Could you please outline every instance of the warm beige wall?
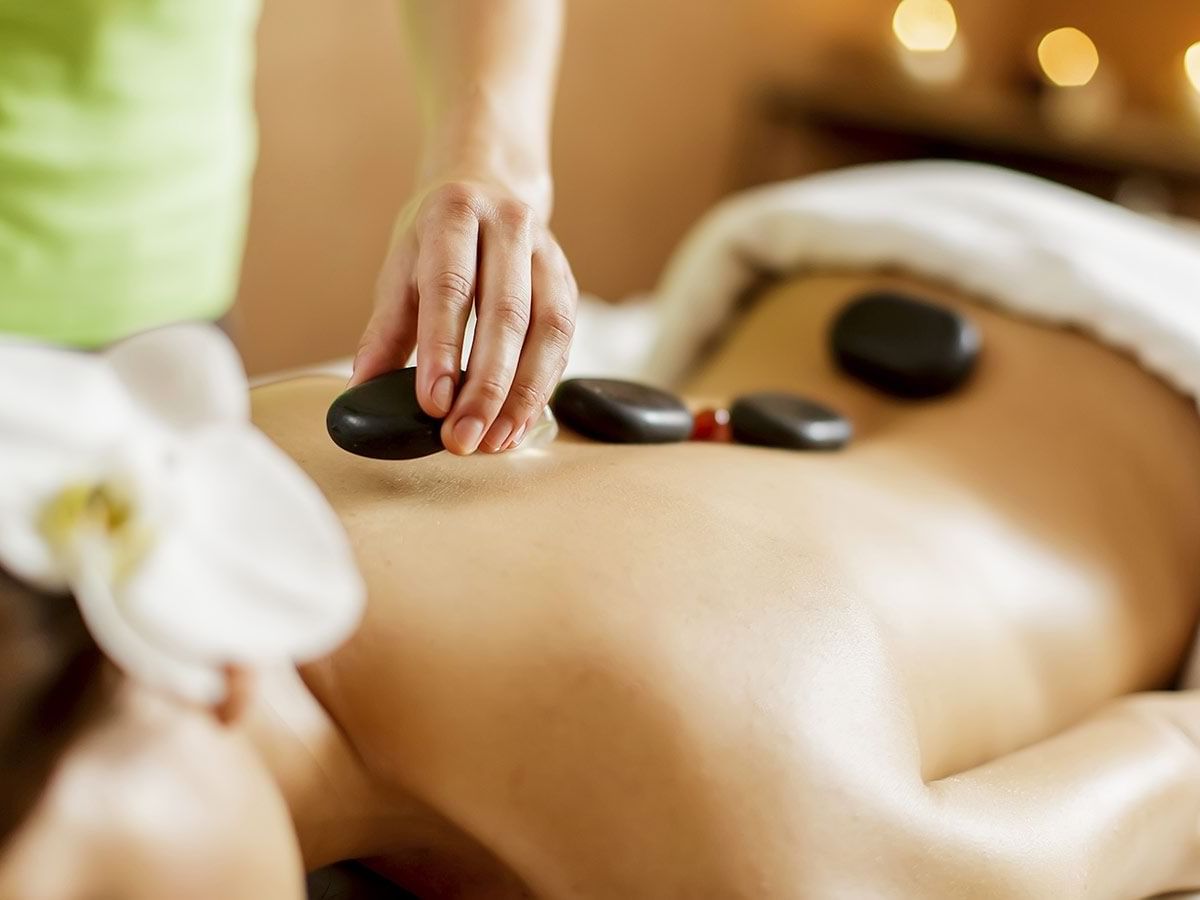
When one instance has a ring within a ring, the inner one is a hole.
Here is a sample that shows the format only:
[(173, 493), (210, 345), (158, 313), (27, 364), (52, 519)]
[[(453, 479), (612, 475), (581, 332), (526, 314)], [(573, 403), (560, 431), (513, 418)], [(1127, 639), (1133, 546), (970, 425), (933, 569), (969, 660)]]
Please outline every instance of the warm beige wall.
[[(802, 68), (825, 15), (793, 0), (571, 0), (555, 133), (555, 158), (558, 200), (554, 224), (585, 290), (616, 298), (652, 286), (667, 253), (686, 227), (734, 182), (731, 156), (743, 99), (766, 68), (782, 71)], [(251, 370), (260, 371), (350, 352), (367, 313), (374, 275), (393, 216), (409, 186), (415, 147), (414, 117), (389, 0), (267, 0), (260, 38), (259, 100), (262, 149), (240, 307), (242, 343)]]
[(258, 89), (261, 147), (237, 320), (240, 344), (251, 372), (260, 372), (350, 352), (367, 311), (373, 278), (392, 218), (407, 189), (415, 151), (411, 136), (412, 104), (402, 84), (403, 66), (386, 0), (267, 0), (260, 30)]
[[(768, 78), (799, 78), (852, 48), (873, 48), (887, 40), (893, 0), (568, 0), (568, 24), (555, 134), (558, 198), (554, 224), (585, 290), (614, 298), (651, 287), (668, 252), (695, 218), (739, 180), (736, 154), (751, 113), (746, 98)], [(410, 186), (417, 136), (390, 0), (267, 0), (260, 38), (259, 101), (262, 149), (240, 307), (244, 352), (254, 372), (350, 353), (367, 314), (374, 277), (394, 214)], [(1200, 4), (1174, 0), (955, 0), (964, 33), (970, 41), (975, 79), (1020, 69), (1039, 28), (1082, 23), (1134, 82), (1138, 97), (1165, 91), (1162, 68), (1176, 63), (1163, 48), (1200, 39)]]

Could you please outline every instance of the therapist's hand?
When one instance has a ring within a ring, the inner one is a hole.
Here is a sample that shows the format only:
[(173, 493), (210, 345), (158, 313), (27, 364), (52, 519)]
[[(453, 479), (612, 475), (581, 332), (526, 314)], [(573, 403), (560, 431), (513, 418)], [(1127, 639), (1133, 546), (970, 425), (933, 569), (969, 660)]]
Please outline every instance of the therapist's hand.
[[(464, 179), (437, 181), (417, 195), (400, 216), (394, 240), (379, 277), (374, 310), (358, 348), (351, 385), (403, 366), (416, 346), (418, 402), (427, 414), (444, 419), (442, 442), (453, 453), (498, 452), (516, 444), (539, 417), (566, 364), (574, 329), (578, 290), (567, 260), (539, 211), (496, 182)], [(460, 375), (464, 335), (472, 305), (478, 320), (464, 384)]]

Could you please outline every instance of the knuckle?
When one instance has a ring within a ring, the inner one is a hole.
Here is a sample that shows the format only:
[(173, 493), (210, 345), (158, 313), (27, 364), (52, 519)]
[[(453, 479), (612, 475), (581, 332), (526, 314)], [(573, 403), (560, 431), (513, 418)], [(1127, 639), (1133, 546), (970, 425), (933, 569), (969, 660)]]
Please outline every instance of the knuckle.
[(542, 391), (532, 383), (525, 381), (521, 381), (514, 384), (510, 393), (511, 400), (521, 411), (538, 409), (542, 405)]
[(562, 310), (556, 309), (546, 312), (541, 321), (542, 328), (546, 331), (548, 340), (554, 344), (561, 346), (568, 346), (572, 342), (575, 331), (575, 320), (573, 316)]
[(469, 277), (460, 270), (451, 268), (447, 268), (439, 271), (432, 279), (432, 285), (435, 297), (438, 301), (455, 309), (459, 309), (470, 304), (472, 300), (473, 286)]
[(527, 203), (512, 199), (504, 199), (497, 204), (497, 219), (506, 227), (516, 232), (527, 233), (531, 231), (535, 220), (532, 208)]
[(423, 345), (430, 355), (438, 359), (457, 360), (461, 354), (461, 348), (459, 343), (454, 337), (447, 335), (434, 335)]
[(489, 407), (497, 407), (506, 399), (508, 392), (508, 386), (494, 376), (489, 376), (480, 380), (477, 386), (478, 397)]
[(530, 312), (527, 304), (523, 298), (516, 295), (505, 295), (499, 299), (495, 305), (494, 312), (495, 319), (502, 328), (511, 333), (518, 336), (524, 336), (529, 326)]
[(477, 217), (475, 192), (467, 185), (459, 182), (451, 182), (439, 187), (432, 198), (432, 207), (444, 218), (457, 219), (462, 220)]

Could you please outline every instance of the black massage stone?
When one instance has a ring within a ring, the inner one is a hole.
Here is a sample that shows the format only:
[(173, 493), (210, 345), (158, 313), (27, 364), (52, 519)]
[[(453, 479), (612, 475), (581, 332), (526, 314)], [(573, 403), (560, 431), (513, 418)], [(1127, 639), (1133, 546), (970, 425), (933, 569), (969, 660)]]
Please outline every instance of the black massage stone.
[(614, 443), (666, 443), (686, 440), (691, 434), (693, 422), (690, 412), (674, 395), (654, 388), (626, 381), (594, 378), (580, 378), (561, 382), (552, 399), (552, 409), (561, 422), (581, 435), (600, 441)]
[(836, 450), (848, 443), (853, 434), (853, 427), (848, 420), (830, 409), (794, 394), (771, 392), (764, 392), (739, 397), (730, 409), (730, 423), (734, 439), (742, 443), (770, 447), (799, 450)]
[(930, 398), (944, 395), (958, 388), (971, 374), (979, 354), (980, 336), (973, 324), (954, 311), (897, 293), (876, 292), (861, 296), (842, 310), (832, 326), (830, 338), (834, 358), (845, 372), (886, 393), (905, 398)]
[(416, 369), (409, 367), (384, 374), (347, 390), (334, 400), (327, 413), (326, 424), (329, 435), (339, 447), (353, 454), (376, 459), (405, 460), (426, 456), (444, 450), (439, 431), (443, 420), (431, 417), (424, 413), (417, 402), (415, 382)]

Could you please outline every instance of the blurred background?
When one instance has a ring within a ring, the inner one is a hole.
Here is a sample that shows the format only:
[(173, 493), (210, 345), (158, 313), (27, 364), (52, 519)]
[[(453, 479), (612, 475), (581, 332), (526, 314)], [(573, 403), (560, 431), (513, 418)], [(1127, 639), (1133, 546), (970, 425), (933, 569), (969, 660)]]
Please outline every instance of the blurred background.
[[(1200, 213), (1200, 6), (1183, 0), (715, 0), (570, 0), (555, 128), (556, 230), (584, 291), (614, 300), (652, 288), (667, 256), (687, 228), (722, 195), (749, 185), (872, 160), (935, 157), (983, 160), (1034, 172), (1188, 226)], [(254, 374), (351, 354), (369, 311), (373, 284), (396, 215), (411, 186), (418, 144), (415, 106), (391, 0), (266, 0), (260, 35), (258, 90), (261, 154), (237, 319), (246, 364)]]

